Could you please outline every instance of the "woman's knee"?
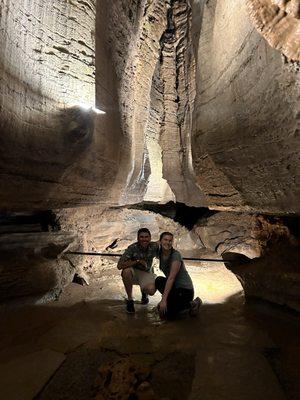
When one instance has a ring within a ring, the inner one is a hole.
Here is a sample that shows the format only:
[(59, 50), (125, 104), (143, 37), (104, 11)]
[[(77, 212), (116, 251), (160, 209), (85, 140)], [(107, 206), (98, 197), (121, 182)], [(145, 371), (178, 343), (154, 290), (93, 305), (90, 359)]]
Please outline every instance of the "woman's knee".
[(164, 289), (166, 282), (166, 278), (161, 276), (160, 276), (155, 279), (155, 288), (161, 292), (161, 294)]

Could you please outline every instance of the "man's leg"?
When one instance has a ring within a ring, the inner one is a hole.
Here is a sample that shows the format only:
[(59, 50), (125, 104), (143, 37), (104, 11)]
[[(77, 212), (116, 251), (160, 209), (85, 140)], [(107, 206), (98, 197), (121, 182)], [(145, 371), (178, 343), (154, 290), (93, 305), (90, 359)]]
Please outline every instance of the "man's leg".
[(155, 276), (152, 272), (144, 271), (137, 271), (136, 274), (137, 280), (140, 286), (141, 291), (142, 295), (141, 303), (145, 305), (149, 303), (149, 300), (148, 295), (154, 295), (155, 291), (156, 291), (155, 286)]
[(142, 293), (145, 294), (152, 296), (154, 295), (156, 291), (155, 285), (154, 283), (150, 283), (148, 284), (142, 288), (141, 289)]
[(133, 274), (131, 268), (125, 268), (127, 269), (123, 269), (122, 274), (121, 273), (123, 282), (125, 288), (128, 299), (128, 300), (132, 300), (132, 296), (133, 278)]

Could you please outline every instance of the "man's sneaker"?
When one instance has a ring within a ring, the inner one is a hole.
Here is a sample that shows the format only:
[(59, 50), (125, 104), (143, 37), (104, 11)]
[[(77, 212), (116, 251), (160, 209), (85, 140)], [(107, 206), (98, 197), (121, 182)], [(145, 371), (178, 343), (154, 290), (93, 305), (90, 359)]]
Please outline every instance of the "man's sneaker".
[(133, 314), (134, 313), (135, 313), (134, 301), (132, 300), (126, 300), (126, 309), (127, 313)]
[(141, 304), (146, 305), (149, 303), (149, 299), (147, 294), (142, 292)]
[(202, 300), (198, 297), (196, 298), (191, 303), (191, 307), (189, 311), (190, 316), (195, 317), (198, 315), (199, 311), (200, 308), (202, 304)]

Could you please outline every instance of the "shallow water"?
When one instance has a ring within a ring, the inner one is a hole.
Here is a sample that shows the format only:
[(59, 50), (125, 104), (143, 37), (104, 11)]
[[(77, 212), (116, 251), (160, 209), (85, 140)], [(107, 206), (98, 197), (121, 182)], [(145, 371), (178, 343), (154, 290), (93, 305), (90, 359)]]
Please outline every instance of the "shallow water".
[[(72, 284), (65, 292), (60, 301), (45, 305), (20, 307), (1, 307), (0, 312), (1, 323), (0, 334), (0, 380), (2, 393), (5, 399), (91, 399), (101, 392), (102, 398), (112, 399), (112, 392), (118, 390), (121, 399), (129, 399), (128, 391), (135, 387), (128, 377), (128, 370), (139, 371), (142, 367), (147, 369), (147, 387), (153, 399), (246, 399), (283, 399), (294, 400), (298, 390), (296, 381), (299, 368), (299, 349), (296, 336), (299, 331), (299, 320), (297, 316), (261, 303), (245, 304), (243, 293), (237, 279), (221, 265), (205, 267), (189, 267), (195, 286), (196, 294), (203, 298), (204, 302), (198, 318), (191, 318), (185, 313), (177, 321), (161, 321), (155, 309), (155, 305), (161, 296), (155, 295), (146, 307), (136, 302), (136, 313), (130, 316), (124, 312), (123, 288), (117, 276), (111, 279), (104, 289), (100, 280), (88, 288)], [(99, 367), (112, 378), (112, 383), (105, 387), (99, 376)], [(140, 295), (137, 289), (134, 293), (138, 299)]]

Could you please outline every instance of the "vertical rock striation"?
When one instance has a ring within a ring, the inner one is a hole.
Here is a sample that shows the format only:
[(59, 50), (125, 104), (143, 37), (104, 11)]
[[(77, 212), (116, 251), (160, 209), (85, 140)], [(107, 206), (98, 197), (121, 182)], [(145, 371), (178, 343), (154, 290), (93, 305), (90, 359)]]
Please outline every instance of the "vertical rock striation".
[[(0, 203), (2, 208), (13, 209), (52, 208), (99, 201), (111, 200), (109, 188), (115, 179), (119, 156), (118, 150), (111, 156), (114, 144), (109, 142), (110, 129), (113, 124), (115, 138), (121, 137), (121, 131), (115, 115), (110, 114), (103, 119), (78, 104), (89, 107), (95, 106), (95, 30), (96, 4), (95, 0), (56, 0), (52, 2), (19, 0), (3, 0), (1, 7), (1, 28), (0, 35), (1, 45), (0, 109), (1, 139), (0, 175), (1, 173)], [(103, 78), (104, 84), (109, 81), (113, 71), (104, 71)], [(106, 97), (101, 104), (109, 108)], [(93, 130), (96, 123), (97, 131)]]
[(191, 7), (188, 1), (172, 1), (172, 6), (168, 13), (168, 25), (161, 40), (161, 75), (163, 83), (164, 111), (164, 117), (161, 134), (161, 144), (163, 151), (163, 168), (164, 174), (176, 196), (177, 201), (183, 202), (186, 204), (191, 204), (204, 205), (204, 198), (195, 183), (191, 157), (191, 148), (190, 135), (192, 123), (192, 116), (195, 91), (195, 62), (191, 37), (191, 26), (192, 16)]
[(273, 50), (251, 24), (244, 1), (223, 1), (213, 0), (205, 3), (200, 38), (194, 45), (198, 48), (195, 109), (193, 119), (193, 161), (198, 183), (205, 193), (209, 208), (231, 210), (253, 210), (270, 213), (299, 213), (299, 95), (300, 91), (299, 70), (293, 67), (283, 59), (279, 52)]

